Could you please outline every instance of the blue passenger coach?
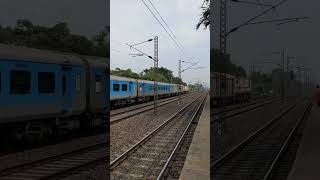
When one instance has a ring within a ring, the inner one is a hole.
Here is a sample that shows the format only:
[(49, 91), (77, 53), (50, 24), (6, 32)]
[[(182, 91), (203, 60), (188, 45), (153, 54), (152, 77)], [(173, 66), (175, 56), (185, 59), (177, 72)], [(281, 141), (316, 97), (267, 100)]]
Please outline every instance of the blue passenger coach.
[(114, 104), (120, 105), (129, 104), (135, 102), (137, 97), (137, 82), (135, 79), (122, 77), (110, 75), (110, 101)]
[(58, 129), (74, 129), (89, 126), (96, 123), (91, 121), (98, 121), (103, 125), (102, 118), (108, 111), (109, 107), (107, 90), (109, 77), (108, 76), (107, 58), (87, 57), (81, 56), (74, 54), (49, 51), (16, 46), (4, 45), (0, 45), (0, 127), (11, 127), (14, 131), (18, 131), (27, 134), (49, 134)]
[[(110, 98), (111, 106), (120, 106), (133, 103), (142, 102), (150, 100), (154, 98), (154, 90), (155, 86), (153, 81), (143, 80), (130, 78), (122, 77), (111, 75), (110, 78)], [(188, 92), (188, 88), (186, 87), (178, 91), (178, 86), (180, 85), (158, 82), (157, 85), (157, 93), (159, 98), (167, 97), (176, 95)]]

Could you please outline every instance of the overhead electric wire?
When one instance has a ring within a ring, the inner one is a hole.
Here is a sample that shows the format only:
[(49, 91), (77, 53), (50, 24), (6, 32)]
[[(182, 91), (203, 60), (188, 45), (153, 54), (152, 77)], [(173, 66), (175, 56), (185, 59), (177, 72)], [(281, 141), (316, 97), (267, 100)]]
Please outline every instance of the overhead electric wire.
[(229, 32), (228, 31), (226, 35), (228, 36), (231, 33), (235, 31), (243, 26), (247, 25), (252, 21), (267, 13), (272, 10), (279, 6), (289, 0), (282, 0), (282, 1), (262, 12), (255, 16), (249, 19), (243, 23), (239, 25), (234, 28), (232, 28)]
[(169, 36), (171, 39), (173, 41), (180, 51), (180, 52), (183, 56), (183, 51), (176, 41), (175, 40), (164, 26), (152, 11), (148, 5), (146, 4), (144, 0), (141, 0), (153, 16), (162, 27)]
[(159, 16), (169, 30), (175, 39), (178, 43), (182, 49), (184, 49), (183, 45), (182, 45), (173, 32), (169, 26), (163, 18), (160, 13), (154, 5), (151, 0), (148, 0)]

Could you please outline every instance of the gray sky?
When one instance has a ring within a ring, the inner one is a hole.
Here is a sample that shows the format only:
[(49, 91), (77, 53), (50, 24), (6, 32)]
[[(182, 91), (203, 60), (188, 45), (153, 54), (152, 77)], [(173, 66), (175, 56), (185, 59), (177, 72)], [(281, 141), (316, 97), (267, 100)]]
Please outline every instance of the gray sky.
[[(111, 8), (111, 22), (110, 26), (111, 30), (111, 69), (118, 67), (124, 69), (130, 68), (136, 72), (140, 72), (144, 69), (149, 68), (153, 65), (153, 61), (143, 56), (133, 57), (129, 56), (129, 53), (138, 53), (128, 48), (125, 43), (133, 44), (144, 41), (157, 35), (159, 36), (159, 64), (173, 71), (174, 75), (177, 76), (178, 64), (179, 57), (186, 61), (200, 61), (199, 66), (207, 68), (199, 70), (189, 70), (182, 73), (182, 81), (194, 83), (198, 78), (209, 85), (209, 53), (210, 45), (209, 30), (194, 30), (201, 14), (200, 6), (202, 5), (202, 0), (154, 0), (152, 1), (173, 32), (184, 47), (184, 52), (182, 56), (176, 47), (169, 37), (148, 10), (141, 0), (110, 0)], [(136, 47), (153, 56), (153, 41)], [(186, 68), (190, 64), (183, 64), (182, 69)], [(144, 1), (152, 8), (148, 0)]]
[[(284, 47), (289, 56), (294, 56), (298, 57), (294, 60), (294, 64), (307, 66), (313, 68), (315, 78), (320, 79), (320, 71), (318, 70), (320, 66), (320, 61), (317, 59), (319, 50), (320, 14), (319, 8), (320, 6), (320, 1), (316, 0), (303, 1), (299, 0), (289, 0), (277, 9), (279, 16), (273, 12), (270, 13), (257, 20), (259, 21), (277, 18), (286, 18), (306, 16), (312, 17), (311, 19), (300, 21), (302, 22), (286, 24), (278, 27), (274, 24), (270, 24), (246, 26), (231, 34), (228, 40), (228, 51), (231, 55), (232, 61), (237, 64), (242, 65), (244, 68), (249, 69), (250, 64), (273, 60), (276, 63), (280, 63), (280, 55), (270, 54), (275, 51), (281, 51)], [(258, 6), (245, 5), (228, 1), (228, 30), (240, 24), (246, 20), (256, 15), (264, 9)], [(214, 47), (219, 47), (219, 8), (219, 1), (215, 0), (213, 17), (214, 19), (214, 28), (211, 37)], [(268, 4), (280, 2), (282, 0), (260, 0), (260, 2)], [(264, 66), (260, 66), (262, 70), (270, 72), (272, 65), (265, 64)], [(255, 0), (250, 1), (256, 2)]]
[(17, 0), (0, 0), (0, 24), (3, 26), (10, 25), (14, 25), (17, 19), (27, 19), (31, 20), (34, 24), (38, 24), (47, 26), (51, 26), (59, 22), (67, 22), (72, 32), (78, 34), (84, 35), (90, 38), (98, 32), (101, 31), (106, 24), (109, 24), (109, 1), (105, 0), (56, 0), (52, 1), (40, 0), (29, 0), (25, 1)]

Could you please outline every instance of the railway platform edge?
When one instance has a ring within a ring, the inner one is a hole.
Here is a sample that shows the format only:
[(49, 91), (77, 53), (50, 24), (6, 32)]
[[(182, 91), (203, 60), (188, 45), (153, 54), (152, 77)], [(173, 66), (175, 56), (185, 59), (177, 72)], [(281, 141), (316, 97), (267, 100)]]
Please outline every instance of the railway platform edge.
[(208, 95), (201, 115), (190, 146), (183, 168), (180, 175), (179, 179), (186, 180), (206, 180), (210, 179), (210, 99)]
[(309, 118), (305, 126), (300, 144), (296, 154), (296, 158), (287, 179), (290, 180), (296, 180), (300, 179), (309, 180), (320, 179), (319, 163), (320, 161), (320, 146), (318, 137), (320, 137), (320, 109), (317, 105), (313, 105), (310, 114)]

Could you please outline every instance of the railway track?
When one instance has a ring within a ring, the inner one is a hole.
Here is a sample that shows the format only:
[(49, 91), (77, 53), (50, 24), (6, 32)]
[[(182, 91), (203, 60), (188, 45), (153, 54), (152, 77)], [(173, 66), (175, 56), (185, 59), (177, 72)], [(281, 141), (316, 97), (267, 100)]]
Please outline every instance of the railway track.
[(169, 167), (170, 163), (182, 141), (186, 135), (192, 123), (200, 111), (205, 99), (207, 95), (199, 97), (188, 104), (179, 111), (173, 115), (134, 145), (121, 155), (119, 156), (110, 163), (111, 171), (111, 179), (161, 179), (166, 173), (166, 169)]
[[(117, 123), (121, 121), (137, 115), (143, 113), (147, 112), (154, 109), (154, 107), (153, 103), (151, 104), (145, 105), (141, 107), (141, 106), (127, 110), (119, 112), (112, 114), (110, 114), (110, 123), (111, 125)], [(161, 101), (162, 102), (158, 103), (157, 107), (160, 107), (168, 104), (179, 100), (179, 98), (175, 98), (173, 99)], [(186, 98), (191, 96), (195, 94), (189, 94), (181, 97), (182, 99), (185, 98)]]
[(210, 122), (219, 122), (223, 120), (218, 116), (223, 113), (225, 113), (224, 118), (228, 118), (247, 112), (260, 108), (264, 106), (281, 100), (281, 98), (277, 97), (273, 97), (273, 98), (262, 100), (254, 102), (241, 105), (235, 106), (230, 107), (223, 110), (218, 111), (214, 112), (211, 114), (213, 117), (213, 121)]
[(264, 98), (249, 102), (237, 104), (226, 106), (222, 109), (223, 108), (213, 108), (213, 111), (211, 111), (211, 115), (212, 114), (222, 113), (224, 111), (228, 111), (241, 108), (244, 107), (256, 104), (270, 100), (278, 98), (279, 97), (274, 96), (272, 97), (268, 97)]
[(0, 170), (0, 180), (32, 180), (55, 179), (60, 179), (85, 168), (94, 166), (100, 163), (107, 163), (108, 155), (106, 149), (108, 145), (107, 143), (96, 144), (96, 145), (80, 149), (70, 152), (55, 156), (50, 157), (35, 161), (23, 164), (13, 167), (6, 169)]
[(284, 154), (295, 132), (301, 124), (302, 121), (306, 120), (312, 105), (309, 100), (304, 99), (295, 103), (277, 115), (262, 127), (253, 133), (211, 165), (211, 174), (214, 179), (232, 180), (243, 179), (261, 179), (265, 180), (270, 179), (272, 173), (279, 162), (280, 157)]
[[(153, 106), (153, 101), (149, 102), (147, 102), (140, 104), (132, 106), (122, 108), (113, 110), (110, 113), (110, 117), (116, 116), (120, 114), (122, 114), (135, 110), (149, 106)], [(174, 97), (164, 98), (158, 100), (158, 103), (160, 103), (168, 101), (173, 100), (173, 99), (178, 100), (177, 98), (179, 97), (175, 96)], [(180, 97), (184, 98), (182, 97), (187, 97), (195, 93), (187, 93), (189, 94), (185, 94)]]

